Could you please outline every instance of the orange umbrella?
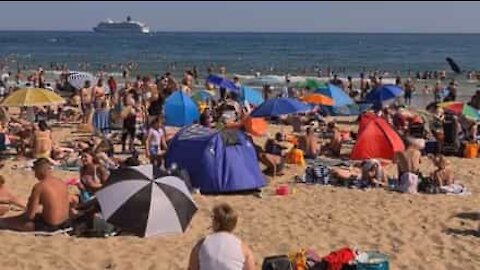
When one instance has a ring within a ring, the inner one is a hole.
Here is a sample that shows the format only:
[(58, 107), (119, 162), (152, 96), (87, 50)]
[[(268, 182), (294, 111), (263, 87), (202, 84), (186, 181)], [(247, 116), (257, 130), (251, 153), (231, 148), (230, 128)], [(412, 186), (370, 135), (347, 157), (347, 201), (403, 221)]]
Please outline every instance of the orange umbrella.
[(332, 106), (335, 104), (334, 100), (327, 96), (321, 94), (315, 93), (311, 93), (313, 94), (308, 94), (301, 98), (302, 101), (319, 105)]
[(243, 124), (247, 132), (253, 135), (254, 136), (262, 136), (266, 134), (268, 126), (268, 123), (262, 118), (257, 118), (247, 117), (247, 118), (243, 120)]

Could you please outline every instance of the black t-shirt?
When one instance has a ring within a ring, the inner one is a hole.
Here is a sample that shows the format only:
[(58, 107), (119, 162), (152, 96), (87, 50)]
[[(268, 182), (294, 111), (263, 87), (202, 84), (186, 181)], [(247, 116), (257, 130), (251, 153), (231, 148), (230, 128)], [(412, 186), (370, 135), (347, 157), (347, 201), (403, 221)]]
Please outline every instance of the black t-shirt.
[(157, 98), (159, 99), (152, 101), (148, 109), (148, 114), (151, 116), (158, 116), (162, 114), (163, 106), (163, 101), (161, 98)]

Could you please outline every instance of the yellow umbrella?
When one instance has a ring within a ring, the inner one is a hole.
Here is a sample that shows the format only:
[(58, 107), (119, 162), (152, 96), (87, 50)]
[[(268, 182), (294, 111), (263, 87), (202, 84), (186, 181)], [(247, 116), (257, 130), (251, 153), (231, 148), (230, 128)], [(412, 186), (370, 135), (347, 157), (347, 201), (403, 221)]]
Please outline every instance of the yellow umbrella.
[(48, 106), (61, 104), (66, 103), (64, 99), (52, 91), (46, 89), (36, 88), (25, 88), (23, 89), (17, 90), (9, 95), (1, 102), (0, 106), (5, 107), (25, 107), (44, 106)]
[(321, 94), (315, 93), (313, 94), (308, 94), (300, 99), (304, 101), (304, 102), (311, 103), (319, 105), (332, 106), (335, 104), (334, 100), (327, 96)]

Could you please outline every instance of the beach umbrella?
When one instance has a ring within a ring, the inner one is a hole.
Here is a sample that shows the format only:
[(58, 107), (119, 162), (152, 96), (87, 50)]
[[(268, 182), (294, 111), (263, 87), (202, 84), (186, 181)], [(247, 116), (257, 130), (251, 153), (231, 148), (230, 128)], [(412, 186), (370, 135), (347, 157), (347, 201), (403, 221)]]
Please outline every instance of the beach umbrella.
[(46, 89), (40, 88), (24, 88), (13, 92), (4, 99), (0, 105), (4, 107), (24, 107), (47, 106), (56, 105), (65, 103), (66, 101), (61, 97), (52, 91)]
[(327, 96), (321, 94), (315, 93), (311, 93), (313, 94), (308, 94), (302, 97), (301, 98), (302, 101), (313, 104), (320, 105), (331, 106), (335, 105), (335, 104), (334, 100)]
[(254, 89), (242, 86), (240, 89), (240, 99), (242, 102), (246, 101), (250, 104), (252, 104), (255, 106), (257, 106), (264, 102), (264, 100), (261, 93), (258, 91)]
[(480, 112), (474, 108), (467, 104), (463, 102), (442, 102), (444, 103), (439, 103), (438, 106), (445, 109), (450, 111), (458, 115), (462, 115), (470, 119), (475, 121), (480, 120)]
[(321, 88), (326, 86), (326, 84), (317, 80), (313, 79), (306, 79), (306, 80), (297, 84), (297, 87), (303, 88), (316, 89)]
[(160, 234), (175, 233), (181, 233), (185, 231), (193, 216), (196, 212), (197, 208), (184, 181), (177, 177), (173, 176), (166, 176), (157, 168), (151, 165), (143, 165), (141, 166), (124, 168), (112, 170), (109, 178), (105, 185), (95, 195), (100, 207), (103, 218), (108, 222), (126, 232), (132, 233), (138, 236), (147, 237)]
[(67, 77), (67, 82), (71, 85), (78, 90), (83, 88), (85, 84), (86, 81), (90, 81), (90, 82), (92, 86), (96, 84), (97, 80), (95, 76), (89, 73), (85, 72), (71, 72)]
[(210, 83), (219, 87), (222, 87), (226, 89), (234, 92), (239, 93), (240, 90), (239, 87), (234, 84), (233, 81), (231, 81), (227, 79), (217, 75), (209, 75), (207, 78), (207, 83)]
[(284, 115), (296, 113), (306, 112), (312, 109), (312, 107), (305, 103), (299, 101), (295, 99), (287, 98), (275, 98), (267, 100), (254, 110), (250, 115), (252, 117), (268, 117)]
[(382, 104), (383, 102), (391, 100), (403, 95), (403, 90), (395, 85), (386, 84), (378, 87), (369, 92), (366, 97), (366, 101), (367, 101), (374, 104)]
[(210, 99), (211, 100), (213, 100), (215, 95), (215, 94), (210, 91), (206, 90), (199, 90), (201, 91), (196, 91), (196, 92), (192, 94), (191, 98), (196, 102), (204, 102)]
[(329, 97), (335, 101), (335, 106), (341, 107), (342, 106), (350, 105), (355, 103), (347, 94), (343, 89), (332, 84), (328, 83), (323, 87), (318, 88), (313, 92), (316, 93), (321, 94), (326, 96)]
[(199, 113), (197, 105), (194, 102), (187, 94), (182, 91), (178, 90), (169, 96), (165, 101), (164, 106), (165, 124), (169, 126), (176, 126), (180, 127), (185, 126), (192, 124), (199, 119)]

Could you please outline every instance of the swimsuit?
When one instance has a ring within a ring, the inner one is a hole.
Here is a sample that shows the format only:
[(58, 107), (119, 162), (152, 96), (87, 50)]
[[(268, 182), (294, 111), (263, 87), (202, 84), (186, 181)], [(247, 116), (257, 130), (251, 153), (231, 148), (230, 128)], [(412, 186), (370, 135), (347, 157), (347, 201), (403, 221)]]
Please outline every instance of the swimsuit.
[(34, 220), (33, 220), (35, 231), (52, 232), (70, 227), (70, 223), (68, 220), (58, 225), (53, 225), (49, 224), (43, 220), (43, 218), (40, 214), (36, 214)]

